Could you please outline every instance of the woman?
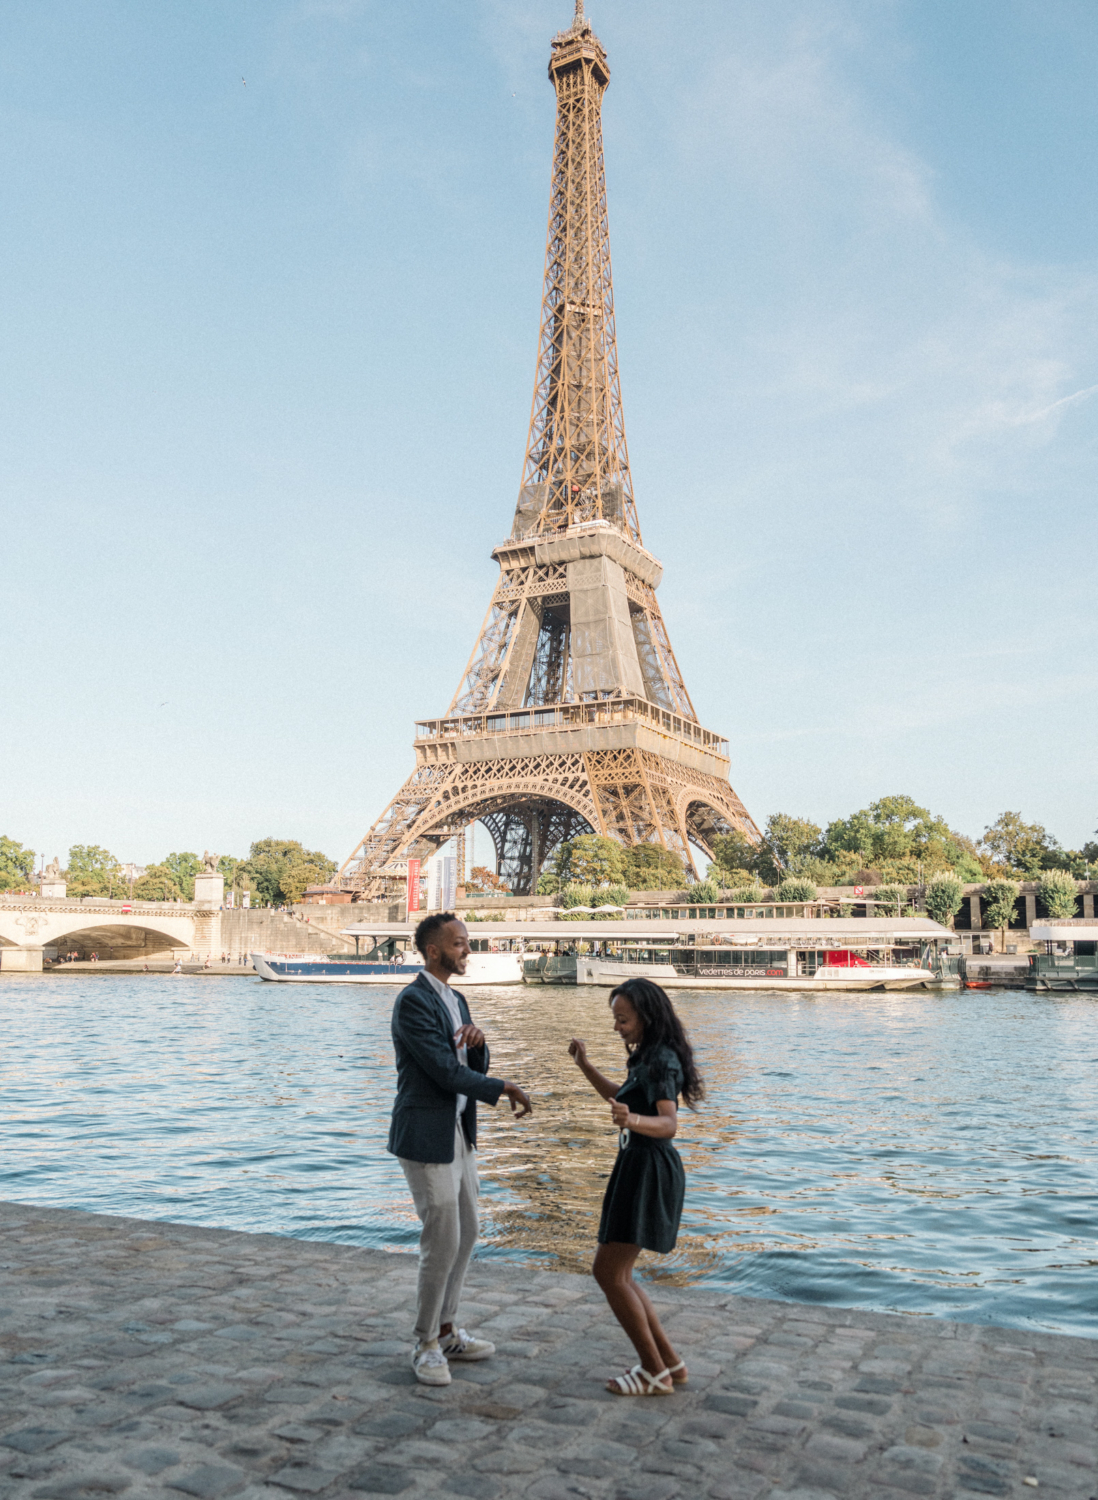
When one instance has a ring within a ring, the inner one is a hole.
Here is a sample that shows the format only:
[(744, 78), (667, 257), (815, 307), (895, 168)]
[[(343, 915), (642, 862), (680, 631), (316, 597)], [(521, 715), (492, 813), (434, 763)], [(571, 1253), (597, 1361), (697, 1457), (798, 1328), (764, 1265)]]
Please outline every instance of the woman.
[(705, 1093), (683, 1027), (662, 987), (638, 977), (618, 986), (609, 996), (615, 1029), (628, 1050), (628, 1074), (620, 1088), (589, 1062), (584, 1041), (573, 1037), (568, 1052), (597, 1092), (611, 1103), (612, 1120), (619, 1130), (619, 1153), (605, 1194), (593, 1273), (612, 1310), (636, 1350), (640, 1362), (624, 1375), (610, 1379), (607, 1388), (614, 1395), (643, 1396), (668, 1394), (687, 1379), (686, 1365), (670, 1344), (645, 1289), (633, 1279), (633, 1268), (641, 1248), (666, 1253), (674, 1248), (683, 1204), (685, 1180), (681, 1159), (670, 1143), (677, 1131), (678, 1096), (692, 1109)]

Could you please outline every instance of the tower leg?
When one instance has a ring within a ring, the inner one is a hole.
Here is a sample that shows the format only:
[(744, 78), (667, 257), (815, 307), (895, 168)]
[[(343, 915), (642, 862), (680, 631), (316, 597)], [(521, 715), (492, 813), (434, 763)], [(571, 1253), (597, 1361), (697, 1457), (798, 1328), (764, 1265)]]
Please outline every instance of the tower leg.
[(538, 880), (540, 873), (541, 825), (541, 814), (539, 808), (534, 808), (531, 813), (530, 825), (531, 835), (531, 855), (530, 894), (536, 893)]

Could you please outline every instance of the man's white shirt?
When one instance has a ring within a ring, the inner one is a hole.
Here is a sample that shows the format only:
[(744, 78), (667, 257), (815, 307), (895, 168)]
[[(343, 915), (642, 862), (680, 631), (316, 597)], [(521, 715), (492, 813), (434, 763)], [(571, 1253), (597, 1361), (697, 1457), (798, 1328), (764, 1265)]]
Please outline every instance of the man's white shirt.
[[(454, 1034), (458, 1031), (463, 1024), (457, 998), (449, 985), (437, 978), (425, 968), (423, 972), (445, 1005), (452, 1021)], [(466, 1108), (467, 1096), (459, 1093), (456, 1097), (456, 1113), (459, 1117)], [(458, 1061), (467, 1067), (468, 1048), (463, 1045), (457, 1049)]]

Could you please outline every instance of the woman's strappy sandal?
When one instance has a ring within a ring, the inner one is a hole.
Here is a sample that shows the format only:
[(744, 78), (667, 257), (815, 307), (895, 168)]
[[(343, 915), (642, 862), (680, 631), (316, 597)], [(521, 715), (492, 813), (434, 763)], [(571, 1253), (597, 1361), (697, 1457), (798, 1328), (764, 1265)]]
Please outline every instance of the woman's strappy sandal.
[(638, 1364), (624, 1375), (612, 1378), (607, 1387), (612, 1394), (624, 1396), (645, 1396), (668, 1395), (673, 1393), (673, 1384), (665, 1385), (660, 1383), (669, 1376), (670, 1371), (665, 1370), (656, 1375), (650, 1374)]
[(687, 1383), (688, 1379), (688, 1374), (685, 1360), (681, 1360), (676, 1364), (669, 1367), (666, 1373), (671, 1375), (674, 1384), (679, 1385)]

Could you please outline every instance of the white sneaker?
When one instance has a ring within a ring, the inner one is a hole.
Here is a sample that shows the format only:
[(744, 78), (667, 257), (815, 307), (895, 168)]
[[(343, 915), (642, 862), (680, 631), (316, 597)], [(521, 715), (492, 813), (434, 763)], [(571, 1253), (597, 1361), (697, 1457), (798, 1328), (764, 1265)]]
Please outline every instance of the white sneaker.
[(412, 1367), (418, 1381), (426, 1385), (441, 1386), (451, 1383), (451, 1376), (446, 1357), (442, 1352), (437, 1341), (429, 1343), (417, 1342), (412, 1353)]
[(439, 1346), (447, 1360), (474, 1361), (485, 1359), (494, 1354), (496, 1346), (491, 1342), (472, 1335), (462, 1328), (457, 1328), (439, 1341)]

